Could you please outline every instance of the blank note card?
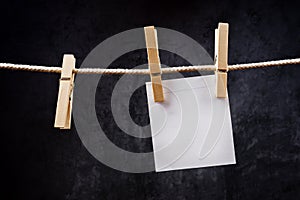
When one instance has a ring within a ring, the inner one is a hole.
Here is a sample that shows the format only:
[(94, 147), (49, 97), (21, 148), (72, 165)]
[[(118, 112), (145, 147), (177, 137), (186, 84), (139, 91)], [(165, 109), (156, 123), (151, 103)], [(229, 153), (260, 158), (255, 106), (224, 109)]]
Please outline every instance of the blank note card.
[(235, 164), (235, 157), (229, 103), (228, 98), (215, 98), (215, 75), (202, 76), (169, 80), (162, 81), (164, 92), (165, 101), (161, 103), (153, 102), (153, 96), (151, 83), (146, 83), (147, 94), (151, 127), (155, 164), (155, 168), (157, 172), (163, 171), (214, 166), (231, 164)]

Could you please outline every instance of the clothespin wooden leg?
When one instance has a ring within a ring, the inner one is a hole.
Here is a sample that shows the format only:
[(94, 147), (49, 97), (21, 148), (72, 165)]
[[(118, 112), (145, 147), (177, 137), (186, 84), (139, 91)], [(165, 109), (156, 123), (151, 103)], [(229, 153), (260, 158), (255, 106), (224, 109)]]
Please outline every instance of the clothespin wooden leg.
[(215, 63), (216, 69), (215, 73), (216, 77), (216, 97), (221, 98), (226, 98), (227, 96), (227, 81), (228, 61), (228, 35), (229, 25), (226, 23), (219, 23), (218, 27), (215, 31)]
[(148, 57), (148, 64), (150, 72), (153, 93), (155, 102), (163, 102), (164, 100), (162, 83), (161, 78), (161, 67), (158, 49), (157, 34), (157, 32), (154, 26), (149, 26), (144, 28), (146, 43), (146, 45)]
[(63, 56), (63, 61), (61, 74), (57, 104), (55, 122), (54, 127), (62, 129), (70, 129), (71, 123), (72, 104), (73, 94), (74, 78), (74, 74), (73, 70), (75, 69), (75, 59), (74, 55), (68, 54), (67, 54)]

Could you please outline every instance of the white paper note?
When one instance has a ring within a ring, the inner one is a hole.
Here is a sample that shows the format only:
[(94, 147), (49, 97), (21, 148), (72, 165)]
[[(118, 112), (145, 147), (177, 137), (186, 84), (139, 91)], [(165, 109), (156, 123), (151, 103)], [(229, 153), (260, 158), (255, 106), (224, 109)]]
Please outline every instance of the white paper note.
[(153, 97), (152, 86), (150, 82), (146, 83), (152, 138), (155, 163), (155, 168), (157, 172), (164, 171), (193, 168), (232, 164), (236, 164), (235, 157), (229, 103), (228, 98), (216, 98), (215, 93), (216, 86), (214, 74), (207, 76), (203, 76), (162, 81), (165, 101), (161, 103), (155, 103)]

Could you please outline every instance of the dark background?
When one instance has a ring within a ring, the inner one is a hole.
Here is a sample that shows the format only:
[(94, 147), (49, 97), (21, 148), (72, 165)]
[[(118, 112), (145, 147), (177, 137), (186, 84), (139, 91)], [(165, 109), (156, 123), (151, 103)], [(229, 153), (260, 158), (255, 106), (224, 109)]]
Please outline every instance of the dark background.
[[(300, 65), (229, 72), (229, 92), (237, 162), (236, 165), (157, 173), (131, 174), (117, 171), (104, 165), (92, 157), (82, 144), (73, 125), (71, 130), (64, 131), (53, 128), (58, 88), (59, 74), (38, 73), (0, 70), (1, 105), (1, 164), (3, 168), (1, 178), (1, 195), (9, 195), (7, 199), (174, 199), (300, 199)], [(63, 53), (74, 53), (77, 59), (77, 68), (89, 52), (97, 45), (110, 36), (129, 29), (151, 25), (173, 29), (188, 35), (197, 41), (213, 56), (214, 46), (214, 30), (219, 22), (226, 22), (230, 23), (229, 64), (292, 58), (300, 57), (300, 16), (298, 3), (283, 1), (253, 1), (249, 2), (233, 1), (170, 1), (164, 2), (144, 1), (84, 1), (80, 0), (56, 1), (11, 1), (1, 3), (0, 22), (0, 62), (54, 66), (60, 66)], [(120, 132), (107, 125), (105, 131), (109, 138), (124, 149), (135, 151), (151, 151), (151, 140), (136, 141), (126, 137)], [(133, 119), (142, 126), (149, 123), (145, 90), (142, 88), (133, 95), (130, 108)], [(146, 51), (129, 54), (127, 59), (121, 58), (116, 64), (133, 67), (137, 64), (146, 63)], [(180, 65), (185, 61), (169, 53), (161, 53), (162, 63), (169, 65)], [(108, 85), (119, 78), (103, 76), (102, 86)], [(101, 123), (107, 123), (104, 118), (100, 109), (98, 118)], [(109, 98), (110, 93), (103, 90), (100, 94)], [(102, 107), (100, 101), (97, 109)]]

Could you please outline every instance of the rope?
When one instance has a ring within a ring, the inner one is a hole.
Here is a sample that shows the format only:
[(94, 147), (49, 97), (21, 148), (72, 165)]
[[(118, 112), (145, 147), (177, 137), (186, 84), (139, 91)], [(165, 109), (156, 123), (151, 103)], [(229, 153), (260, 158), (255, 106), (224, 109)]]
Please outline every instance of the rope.
[[(256, 68), (261, 68), (266, 67), (279, 66), (295, 64), (300, 64), (300, 57), (295, 59), (290, 59), (274, 61), (261, 62), (255, 63), (242, 64), (228, 65), (228, 71), (241, 70)], [(148, 74), (150, 73), (149, 69), (114, 69), (92, 68), (79, 68), (74, 70), (74, 73), (81, 74), (137, 74), (135, 75), (142, 74)], [(37, 72), (57, 73), (61, 73), (61, 67), (50, 67), (42, 66), (26, 65), (16, 64), (4, 63), (0, 63), (0, 69), (19, 70)], [(184, 66), (174, 67), (162, 68), (162, 73), (188, 72), (195, 71), (213, 71), (217, 68), (213, 65), (201, 65), (197, 66)]]
[[(110, 69), (92, 68), (82, 68), (78, 69), (74, 69), (76, 70), (73, 72), (80, 74), (148, 74), (150, 73), (149, 69)], [(176, 67), (162, 68), (162, 73), (168, 73), (183, 72), (198, 71), (196, 70), (203, 71), (213, 71), (215, 70), (215, 66), (213, 65), (204, 65), (200, 66), (184, 66)]]
[(0, 69), (18, 70), (26, 71), (39, 72), (57, 73), (61, 73), (61, 67), (50, 67), (40, 66), (26, 65), (16, 64), (4, 63), (0, 63)]
[(275, 66), (279, 66), (295, 64), (300, 64), (300, 58), (295, 58), (297, 59), (288, 59), (275, 61), (259, 62), (257, 63), (241, 64), (230, 65), (229, 68), (230, 71), (237, 70), (242, 70), (256, 68), (270, 67)]

